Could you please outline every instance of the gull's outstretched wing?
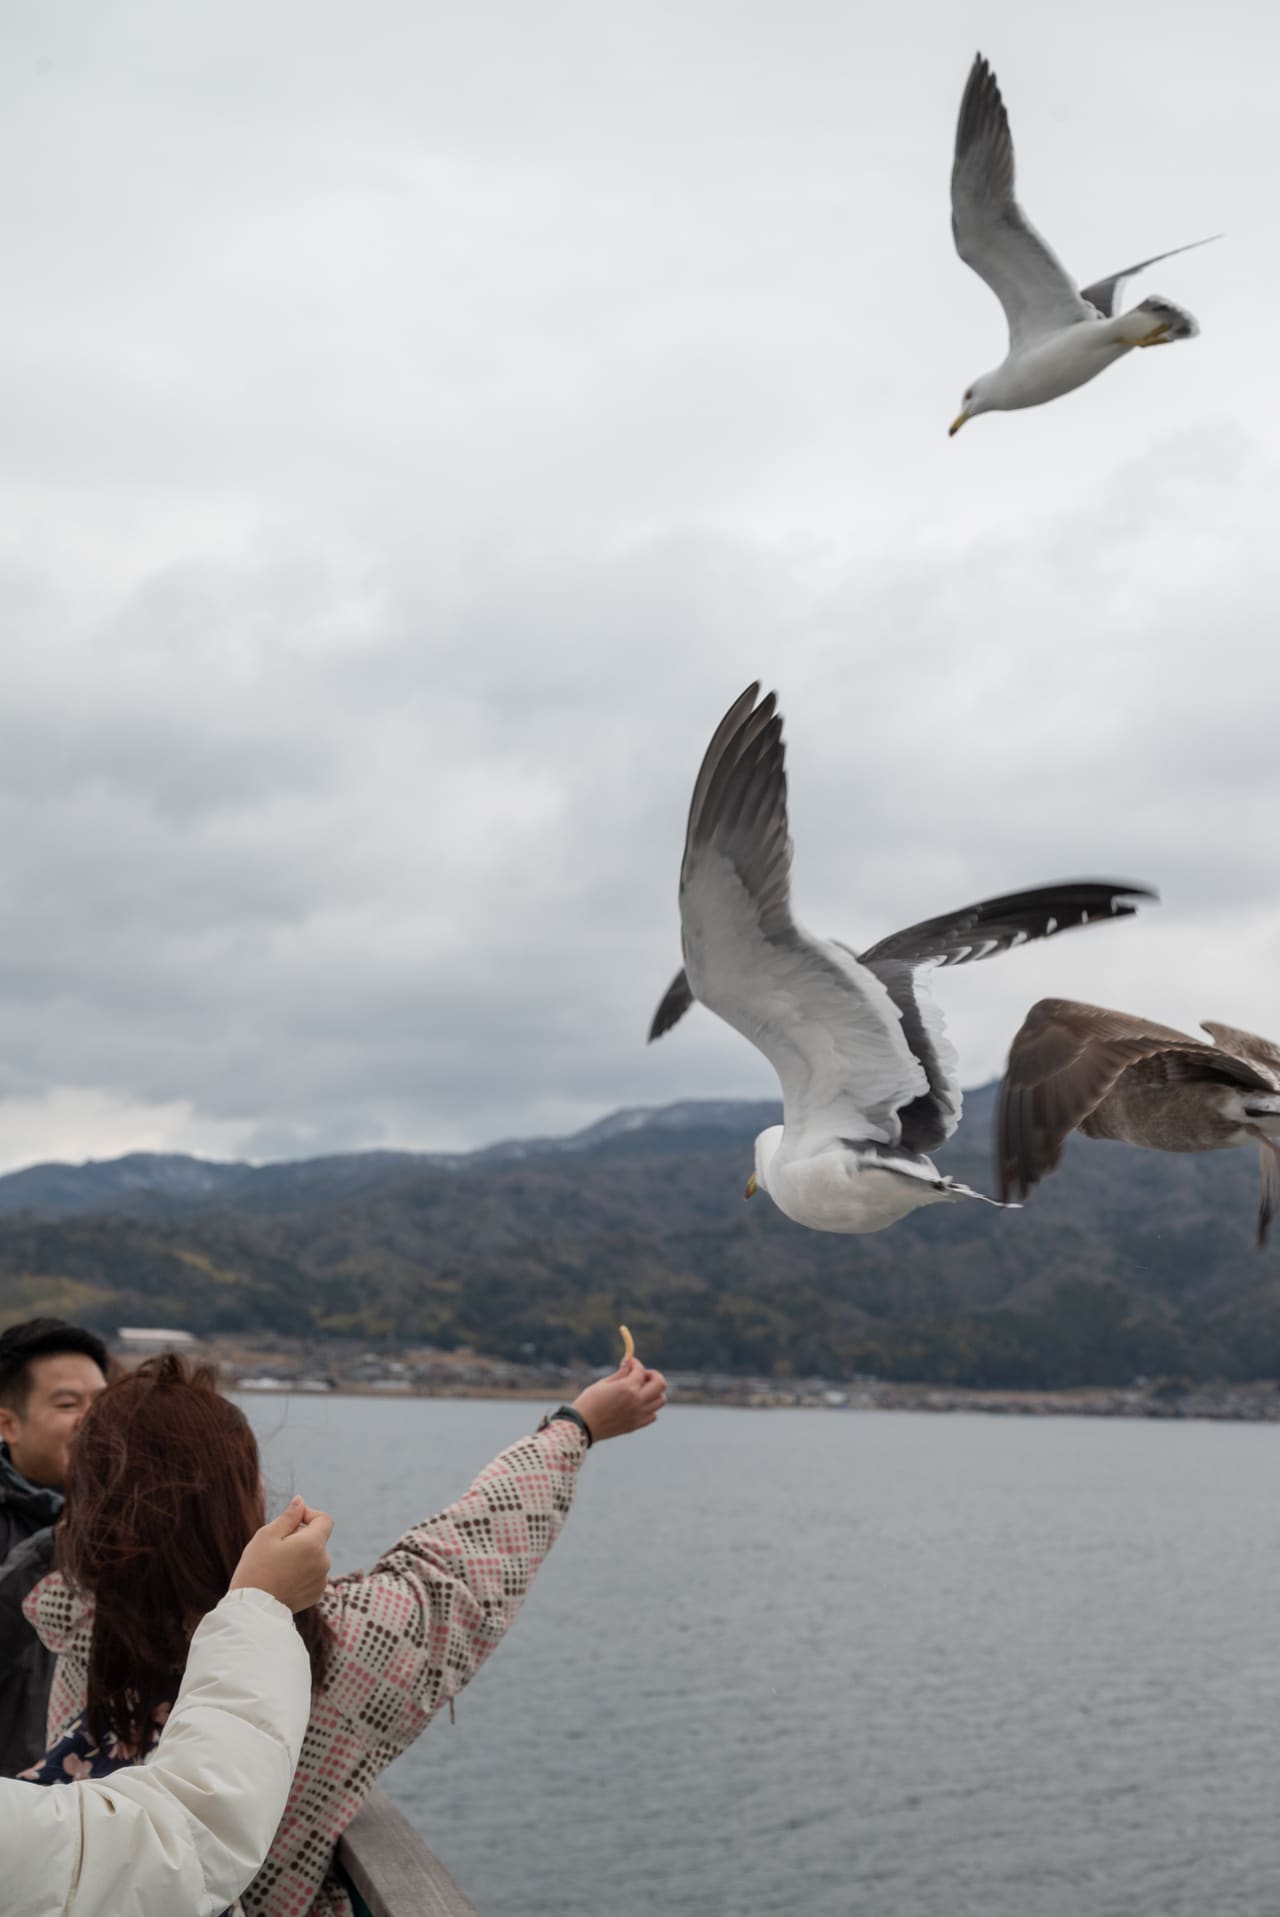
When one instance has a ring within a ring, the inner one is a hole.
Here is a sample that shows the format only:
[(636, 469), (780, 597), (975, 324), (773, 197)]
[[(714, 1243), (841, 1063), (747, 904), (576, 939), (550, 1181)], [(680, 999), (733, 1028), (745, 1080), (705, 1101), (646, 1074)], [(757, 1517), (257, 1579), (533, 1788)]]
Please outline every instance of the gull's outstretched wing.
[(978, 961), (1020, 945), (1103, 920), (1131, 915), (1137, 908), (1130, 900), (1156, 897), (1148, 888), (1112, 881), (1066, 881), (993, 898), (913, 925), (884, 939), (858, 956), (860, 961), (884, 981), (900, 1011), (908, 1045), (925, 1067), (930, 1092), (901, 1113), (904, 1146), (929, 1154), (956, 1130), (963, 1107), (957, 1055), (946, 1036), (941, 1013), (928, 989), (926, 968)]
[(1081, 289), (1081, 298), (1093, 306), (1104, 317), (1114, 317), (1122, 297), (1122, 289), (1129, 279), (1158, 263), (1222, 238), (1220, 233), (1151, 257)]
[(899, 1143), (898, 1110), (927, 1091), (926, 1074), (904, 1039), (900, 1016), (884, 984), (841, 947), (809, 936), (792, 920), (784, 747), (773, 693), (757, 703), (759, 685), (751, 685), (730, 710), (711, 741), (695, 786), (679, 885), (685, 968), (691, 993), (761, 1050), (780, 1076), (788, 1135), (807, 1134), (814, 1144), (841, 1137)]
[(1052, 249), (1027, 219), (1016, 199), (1014, 153), (1006, 111), (992, 69), (981, 55), (975, 57), (960, 107), (951, 185), (953, 234), (958, 255), (984, 280), (999, 299), (1008, 320), (1011, 350), (1016, 352), (1074, 324), (1096, 317)]
[(1267, 1039), (1215, 1021), (1201, 1021), (1202, 1029), (1208, 1032), (1218, 1047), (1251, 1066), (1276, 1090), (1280, 1090), (1280, 1047)]
[(997, 1154), (1002, 1196), (1023, 1196), (1058, 1164), (1066, 1138), (1098, 1105), (1127, 1070), (1159, 1055), (1171, 1060), (1177, 1054), (1193, 1065), (1215, 1060), (1214, 1048), (1195, 1038), (1153, 1021), (1075, 1001), (1048, 999), (1034, 1004), (1013, 1041), (998, 1103), (996, 1126)]
[(910, 926), (881, 940), (858, 956), (864, 965), (891, 958), (915, 965), (928, 964), (951, 965), (984, 959), (1015, 946), (1100, 920), (1132, 915), (1138, 908), (1131, 900), (1157, 899), (1154, 889), (1117, 881), (1069, 880), (999, 896)]

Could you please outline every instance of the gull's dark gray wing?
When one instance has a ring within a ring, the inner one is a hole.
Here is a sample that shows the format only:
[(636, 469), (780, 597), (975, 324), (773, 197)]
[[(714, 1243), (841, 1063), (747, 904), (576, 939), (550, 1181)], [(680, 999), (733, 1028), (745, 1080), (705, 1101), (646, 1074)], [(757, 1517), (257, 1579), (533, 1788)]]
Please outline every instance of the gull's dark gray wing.
[(951, 185), (953, 235), (958, 254), (992, 289), (1005, 311), (1013, 351), (1094, 316), (1060, 261), (1026, 216), (1016, 199), (1014, 152), (1006, 110), (992, 68), (979, 53), (972, 66), (959, 112)]
[(924, 1068), (928, 1088), (899, 1111), (902, 1147), (927, 1155), (938, 1148), (957, 1129), (962, 1107), (958, 1056), (945, 1032), (942, 1015), (927, 988), (925, 975), (908, 962), (891, 956), (862, 961), (884, 984), (901, 1017), (905, 1043)]
[(862, 964), (872, 966), (882, 959), (896, 959), (912, 965), (929, 963), (952, 965), (983, 959), (1018, 945), (1101, 920), (1130, 916), (1138, 909), (1133, 900), (1155, 900), (1158, 895), (1150, 888), (1121, 882), (1072, 880), (1003, 895), (916, 924), (885, 938), (859, 955)]
[[(732, 707), (713, 736), (695, 782), (680, 878), (680, 912), (687, 990), (767, 1056), (781, 1080), (787, 1134), (809, 1139), (816, 1151), (842, 1137), (898, 1143), (897, 1111), (927, 1090), (925, 1073), (904, 1039), (902, 1025), (883, 982), (840, 946), (810, 936), (792, 920), (785, 750), (774, 694), (757, 701), (759, 687), (753, 684)], [(675, 1003), (685, 995), (676, 984)]]
[[(710, 779), (720, 765), (727, 745), (733, 743), (740, 752), (747, 743), (737, 736), (753, 712), (759, 691), (759, 682), (753, 682), (726, 713), (707, 747), (694, 787), (687, 824), (686, 843), (703, 804)], [(694, 996), (684, 967), (676, 974), (658, 1007), (650, 1026), (647, 1042), (652, 1042), (672, 1028), (694, 1003)], [(776, 696), (771, 694), (758, 710), (762, 713), (768, 705), (768, 717), (772, 717), (776, 704)]]
[(1115, 882), (1070, 881), (993, 898), (920, 923), (890, 936), (860, 955), (859, 960), (883, 980), (901, 1014), (907, 1043), (924, 1066), (930, 1090), (900, 1112), (904, 1145), (925, 1153), (937, 1149), (956, 1128), (963, 1104), (956, 1053), (945, 1035), (943, 1021), (920, 968), (969, 962), (1082, 925), (1131, 914), (1136, 908), (1128, 900), (1156, 896), (1147, 889)]
[(1121, 289), (1128, 280), (1152, 266), (1165, 260), (1220, 239), (1224, 235), (1218, 234), (1156, 255), (1124, 269), (1081, 289), (1081, 298), (1093, 305), (1103, 317), (1115, 317), (1121, 296)]

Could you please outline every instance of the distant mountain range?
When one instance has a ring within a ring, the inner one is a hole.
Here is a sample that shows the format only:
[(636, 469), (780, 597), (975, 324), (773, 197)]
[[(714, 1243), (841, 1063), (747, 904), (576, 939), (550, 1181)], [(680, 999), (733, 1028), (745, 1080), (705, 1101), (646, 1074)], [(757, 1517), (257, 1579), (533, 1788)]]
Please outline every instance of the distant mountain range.
[[(668, 1368), (847, 1377), (856, 1374), (997, 1386), (1127, 1383), (1133, 1376), (1280, 1377), (1280, 1244), (1255, 1252), (1256, 1160), (1246, 1151), (1179, 1158), (1073, 1139), (1063, 1169), (1014, 1214), (966, 1203), (923, 1212), (872, 1238), (839, 1238), (794, 1228), (763, 1198), (742, 1202), (755, 1133), (780, 1115), (774, 1104), (705, 1100), (615, 1113), (569, 1138), (510, 1140), (467, 1154), (360, 1153), (259, 1166), (144, 1153), (82, 1166), (40, 1165), (0, 1178), (0, 1320), (50, 1310), (107, 1329), (132, 1322), (176, 1325), (197, 1332), (263, 1332), (475, 1347), (501, 1356), (602, 1362), (614, 1351), (617, 1322), (629, 1322), (648, 1357)], [(960, 1178), (990, 1191), (994, 1086), (967, 1094), (965, 1122), (941, 1161)]]
[(50, 1217), (109, 1212), (153, 1212), (209, 1203), (283, 1204), (312, 1197), (329, 1200), (371, 1188), (408, 1167), (467, 1170), (575, 1153), (595, 1153), (620, 1145), (627, 1151), (671, 1150), (672, 1140), (725, 1141), (781, 1121), (781, 1105), (773, 1101), (681, 1101), (658, 1108), (624, 1108), (571, 1135), (500, 1141), (467, 1153), (419, 1153), (376, 1150), (255, 1166), (243, 1161), (211, 1161), (184, 1154), (131, 1153), (116, 1159), (73, 1165), (60, 1162), (43, 1163), (0, 1176), (0, 1215), (30, 1211)]

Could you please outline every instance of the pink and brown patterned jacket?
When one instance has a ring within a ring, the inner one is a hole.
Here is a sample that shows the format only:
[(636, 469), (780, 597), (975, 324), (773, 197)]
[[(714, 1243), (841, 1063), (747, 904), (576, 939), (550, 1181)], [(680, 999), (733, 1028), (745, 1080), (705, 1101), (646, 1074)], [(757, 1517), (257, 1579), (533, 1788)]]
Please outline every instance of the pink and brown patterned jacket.
[[(335, 1871), (335, 1845), (383, 1769), (420, 1734), (437, 1711), (471, 1679), (508, 1630), (538, 1570), (564, 1525), (587, 1446), (579, 1427), (562, 1419), (508, 1449), (489, 1464), (458, 1503), (414, 1526), (366, 1573), (351, 1574), (329, 1584), (321, 1605), (330, 1630), (326, 1679), (313, 1698), (310, 1720), (288, 1805), (264, 1867), (243, 1898), (246, 1917), (351, 1917), (352, 1904)], [(59, 1654), (50, 1705), (49, 1737), (52, 1744), (83, 1708), (93, 1612), (55, 1572), (30, 1593), (24, 1609), (47, 1646)]]

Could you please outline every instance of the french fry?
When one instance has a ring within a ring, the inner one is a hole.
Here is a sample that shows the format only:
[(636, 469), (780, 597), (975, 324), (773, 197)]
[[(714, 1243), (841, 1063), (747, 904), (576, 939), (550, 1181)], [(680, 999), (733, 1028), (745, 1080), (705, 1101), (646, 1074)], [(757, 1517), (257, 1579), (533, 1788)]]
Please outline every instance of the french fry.
[(634, 1339), (627, 1325), (620, 1325), (619, 1330), (623, 1340), (623, 1356), (622, 1360), (624, 1364), (634, 1357), (635, 1351)]

